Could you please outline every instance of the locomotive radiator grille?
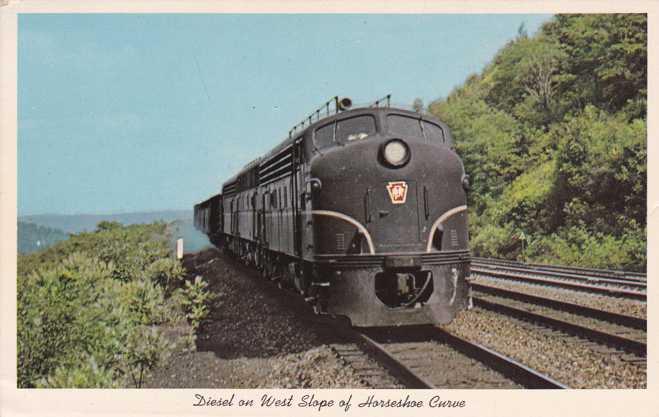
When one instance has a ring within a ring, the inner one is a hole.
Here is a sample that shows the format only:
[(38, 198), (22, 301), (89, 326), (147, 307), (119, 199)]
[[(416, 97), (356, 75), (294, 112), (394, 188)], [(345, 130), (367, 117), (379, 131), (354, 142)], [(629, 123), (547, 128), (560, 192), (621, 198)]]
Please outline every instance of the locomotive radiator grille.
[(339, 251), (344, 251), (345, 249), (345, 238), (343, 233), (337, 233), (336, 236), (336, 249)]

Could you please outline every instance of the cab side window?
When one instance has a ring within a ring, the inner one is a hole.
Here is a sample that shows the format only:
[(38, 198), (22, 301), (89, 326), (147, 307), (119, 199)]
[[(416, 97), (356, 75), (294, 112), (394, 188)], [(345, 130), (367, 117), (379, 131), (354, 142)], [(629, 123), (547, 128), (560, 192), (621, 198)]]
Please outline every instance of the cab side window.
[(321, 149), (330, 146), (334, 143), (334, 130), (335, 124), (331, 123), (316, 129), (314, 133), (314, 143), (317, 149)]
[(423, 131), (425, 135), (427, 142), (432, 143), (444, 143), (445, 141), (443, 130), (439, 126), (429, 122), (423, 121), (422, 123), (423, 127)]

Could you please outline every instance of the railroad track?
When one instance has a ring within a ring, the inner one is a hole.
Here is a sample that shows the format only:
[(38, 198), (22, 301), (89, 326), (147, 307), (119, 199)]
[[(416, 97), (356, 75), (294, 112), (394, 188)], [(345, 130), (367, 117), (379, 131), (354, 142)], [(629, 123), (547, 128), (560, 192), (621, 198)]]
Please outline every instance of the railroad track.
[(591, 284), (595, 284), (608, 285), (614, 287), (628, 288), (632, 289), (643, 290), (647, 287), (647, 282), (639, 280), (631, 279), (611, 278), (595, 277), (588, 275), (574, 274), (570, 273), (538, 270), (530, 268), (516, 267), (506, 267), (486, 265), (474, 263), (479, 270), (485, 268), (497, 271), (511, 272), (536, 276), (549, 277), (566, 281), (583, 282)]
[[(562, 389), (568, 387), (512, 359), (476, 343), (470, 342), (434, 326), (413, 326), (401, 328), (381, 328), (359, 329), (342, 328), (341, 332), (381, 365), (406, 388), (424, 389), (451, 388), (505, 388)], [(341, 355), (354, 355), (353, 351), (337, 351)]]
[(644, 301), (647, 299), (646, 282), (638, 279), (618, 279), (598, 277), (582, 274), (543, 270), (539, 270), (521, 264), (505, 265), (498, 262), (490, 263), (479, 260), (472, 263), (471, 273), (488, 278), (518, 281), (543, 286), (564, 288), (568, 289)]
[(640, 358), (645, 358), (647, 350), (647, 321), (643, 319), (610, 312), (515, 291), (474, 283), (472, 285), (474, 306), (482, 308), (554, 329), (564, 333), (611, 347), (618, 350), (628, 352)]
[(590, 268), (540, 264), (527, 264), (516, 261), (493, 258), (472, 257), (472, 263), (484, 266), (496, 266), (507, 267), (524, 268), (532, 270), (552, 272), (559, 272), (578, 275), (595, 278), (605, 278), (616, 279), (626, 281), (639, 282), (647, 282), (647, 277), (645, 273), (619, 270), (611, 270)]

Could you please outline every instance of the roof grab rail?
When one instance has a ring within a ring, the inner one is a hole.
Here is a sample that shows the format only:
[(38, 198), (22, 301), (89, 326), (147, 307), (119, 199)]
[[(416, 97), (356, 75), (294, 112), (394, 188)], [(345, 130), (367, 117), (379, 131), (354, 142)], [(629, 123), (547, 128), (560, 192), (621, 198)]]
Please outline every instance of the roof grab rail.
[[(339, 96), (334, 96), (310, 114), (310, 115), (294, 126), (289, 131), (289, 138), (291, 138), (296, 131), (321, 119), (321, 113), (324, 113), (326, 117), (339, 112), (347, 110), (352, 106), (352, 100), (346, 97), (339, 99)], [(334, 109), (330, 113), (330, 105), (334, 103)]]
[[(314, 111), (307, 117), (290, 129), (288, 135), (290, 139), (296, 131), (305, 127), (321, 119), (321, 115), (323, 112), (325, 117), (335, 114), (341, 111), (345, 111), (351, 108), (353, 104), (352, 100), (347, 97), (339, 98), (338, 96), (334, 96)], [(391, 93), (373, 102), (369, 107), (390, 107), (391, 103)], [(333, 110), (330, 109), (331, 104), (335, 104)]]
[(391, 94), (387, 94), (387, 95), (377, 100), (368, 107), (380, 107), (380, 105), (386, 101), (386, 107), (389, 108), (391, 103), (390, 104)]

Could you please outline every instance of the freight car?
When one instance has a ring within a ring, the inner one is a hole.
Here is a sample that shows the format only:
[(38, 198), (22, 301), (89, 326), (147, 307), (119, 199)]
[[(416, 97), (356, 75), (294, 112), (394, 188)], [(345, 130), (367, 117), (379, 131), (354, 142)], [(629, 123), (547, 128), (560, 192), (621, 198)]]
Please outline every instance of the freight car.
[(383, 326), (450, 322), (457, 313), (470, 305), (469, 280), (470, 257), (468, 246), (466, 193), (469, 183), (461, 161), (454, 150), (450, 130), (444, 123), (430, 116), (392, 107), (389, 95), (368, 107), (352, 108), (350, 99), (335, 97), (289, 131), (288, 137), (264, 156), (253, 161), (224, 183), (220, 193), (194, 206), (195, 226), (207, 235), (214, 244), (258, 269), (264, 278), (271, 279), (302, 294), (317, 312), (348, 317), (354, 326)]

